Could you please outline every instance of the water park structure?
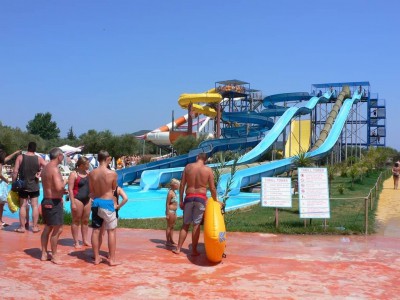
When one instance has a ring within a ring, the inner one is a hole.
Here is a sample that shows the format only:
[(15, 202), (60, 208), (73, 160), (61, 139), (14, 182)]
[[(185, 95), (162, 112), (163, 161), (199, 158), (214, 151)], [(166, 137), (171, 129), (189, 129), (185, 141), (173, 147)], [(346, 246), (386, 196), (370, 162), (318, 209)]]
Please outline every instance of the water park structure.
[[(230, 150), (241, 154), (237, 162), (240, 168), (232, 180), (229, 174), (223, 174), (218, 183), (218, 195), (226, 194), (227, 181), (233, 182), (229, 192), (230, 197), (246, 198), (252, 193), (245, 193), (247, 188), (259, 185), (262, 177), (277, 176), (291, 170), (296, 156), (301, 152), (312, 159), (318, 164), (334, 164), (353, 156), (360, 157), (362, 148), (386, 146), (386, 111), (385, 100), (380, 99), (378, 95), (371, 92), (371, 87), (369, 81), (311, 84), (311, 92), (294, 92), (263, 96), (260, 90), (252, 89), (249, 83), (237, 79), (215, 82), (215, 87), (203, 93), (195, 94), (182, 94), (177, 101), (186, 111), (184, 117), (174, 120), (170, 123), (140, 137), (164, 147), (169, 148), (174, 139), (181, 135), (205, 136), (208, 138), (189, 153), (123, 169), (117, 171), (119, 184), (134, 184), (136, 191), (158, 190), (165, 185), (173, 178), (180, 178), (185, 165), (196, 160), (197, 153), (204, 152), (210, 157), (217, 152)], [(270, 151), (271, 161), (265, 161), (265, 156)], [(219, 167), (216, 163), (209, 167)], [(254, 194), (249, 199), (254, 202)], [(233, 164), (232, 160), (227, 165)]]

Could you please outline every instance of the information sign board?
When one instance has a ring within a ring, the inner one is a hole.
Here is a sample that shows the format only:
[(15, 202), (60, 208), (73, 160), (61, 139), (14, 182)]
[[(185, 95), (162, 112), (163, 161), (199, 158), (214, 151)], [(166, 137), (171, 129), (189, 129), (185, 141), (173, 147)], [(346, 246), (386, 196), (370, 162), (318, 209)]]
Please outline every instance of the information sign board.
[(327, 169), (325, 168), (299, 168), (298, 171), (299, 204), (300, 218), (330, 218), (330, 212), (329, 193)]
[(261, 205), (264, 207), (289, 208), (292, 207), (291, 180), (291, 178), (275, 177), (263, 177), (262, 180), (261, 201)]

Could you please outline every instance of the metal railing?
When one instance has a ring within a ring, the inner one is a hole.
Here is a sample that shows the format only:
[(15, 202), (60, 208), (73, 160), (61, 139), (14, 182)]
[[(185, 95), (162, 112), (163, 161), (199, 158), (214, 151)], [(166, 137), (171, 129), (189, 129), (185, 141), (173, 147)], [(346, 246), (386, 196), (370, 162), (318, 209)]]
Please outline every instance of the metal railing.
[(376, 206), (379, 196), (379, 192), (382, 190), (383, 186), (383, 181), (390, 177), (391, 172), (388, 168), (388, 170), (382, 171), (378, 177), (376, 182), (375, 184), (370, 190), (368, 194), (364, 199), (365, 218), (364, 222), (365, 226), (365, 235), (369, 234), (368, 233), (369, 215), (369, 211), (372, 211)]

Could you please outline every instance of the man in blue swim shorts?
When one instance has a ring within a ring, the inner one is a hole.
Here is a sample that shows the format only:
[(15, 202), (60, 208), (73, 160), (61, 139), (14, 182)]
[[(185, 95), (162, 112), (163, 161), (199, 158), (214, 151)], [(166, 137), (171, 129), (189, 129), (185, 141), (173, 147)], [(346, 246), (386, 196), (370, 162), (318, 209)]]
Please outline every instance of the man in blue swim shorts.
[[(207, 157), (205, 153), (200, 153), (197, 157), (197, 161), (186, 166), (183, 172), (179, 193), (180, 197), (180, 208), (184, 210), (183, 223), (179, 236), (179, 241), (177, 247), (172, 251), (176, 254), (179, 254), (182, 246), (186, 238), (191, 223), (193, 223), (192, 236), (192, 256), (198, 256), (197, 246), (200, 234), (200, 226), (204, 213), (207, 200), (206, 191), (207, 193), (207, 185), (210, 190), (212, 198), (216, 201), (217, 198), (216, 191), (212, 169), (206, 166), (205, 163)], [(184, 199), (184, 192), (186, 196)]]
[(92, 226), (93, 228), (91, 241), (94, 254), (94, 264), (97, 265), (102, 261), (99, 254), (102, 240), (101, 228), (104, 227), (107, 231), (108, 235), (109, 257), (109, 265), (113, 266), (118, 264), (115, 259), (116, 243), (116, 236), (117, 220), (115, 210), (120, 208), (114, 204), (113, 193), (117, 186), (117, 173), (107, 168), (112, 159), (107, 151), (101, 150), (98, 154), (99, 167), (93, 170), (89, 175), (89, 179), (90, 193), (94, 200), (92, 204)]

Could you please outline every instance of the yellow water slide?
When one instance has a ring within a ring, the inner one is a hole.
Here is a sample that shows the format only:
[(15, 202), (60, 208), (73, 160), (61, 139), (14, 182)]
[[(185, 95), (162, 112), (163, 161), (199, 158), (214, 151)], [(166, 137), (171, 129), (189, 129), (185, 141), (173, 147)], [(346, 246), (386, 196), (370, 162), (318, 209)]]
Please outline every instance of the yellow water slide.
[(342, 90), (337, 99), (329, 115), (326, 120), (324, 128), (321, 131), (318, 139), (314, 145), (311, 150), (312, 151), (320, 147), (326, 139), (330, 131), (342, 105), (345, 99), (350, 97), (351, 96), (351, 92), (349, 86), (343, 86)]
[[(205, 115), (211, 117), (216, 117), (217, 113), (215, 109), (207, 105), (208, 104), (217, 103), (221, 102), (222, 98), (220, 94), (216, 92), (215, 88), (214, 88), (204, 93), (192, 94), (181, 94), (178, 100), (179, 105), (183, 108), (187, 109), (191, 103), (192, 105), (192, 111), (196, 113)], [(203, 105), (199, 104), (202, 103)]]
[(299, 153), (308, 151), (310, 146), (311, 136), (311, 120), (292, 120), (291, 125), (291, 130), (290, 135), (286, 143), (285, 148), (285, 158), (286, 158), (298, 155)]

